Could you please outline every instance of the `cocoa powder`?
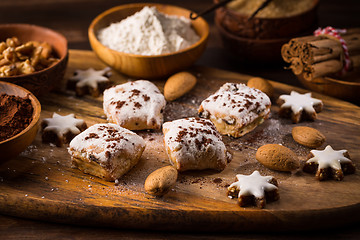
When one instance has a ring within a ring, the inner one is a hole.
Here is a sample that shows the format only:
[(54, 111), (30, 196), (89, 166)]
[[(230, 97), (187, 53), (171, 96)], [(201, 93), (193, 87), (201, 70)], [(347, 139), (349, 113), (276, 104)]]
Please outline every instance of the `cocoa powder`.
[(4, 94), (0, 94), (0, 141), (2, 141), (12, 137), (19, 133), (23, 130), (29, 125), (32, 120), (33, 108), (31, 104), (31, 101), (28, 96), (22, 98), (22, 97)]

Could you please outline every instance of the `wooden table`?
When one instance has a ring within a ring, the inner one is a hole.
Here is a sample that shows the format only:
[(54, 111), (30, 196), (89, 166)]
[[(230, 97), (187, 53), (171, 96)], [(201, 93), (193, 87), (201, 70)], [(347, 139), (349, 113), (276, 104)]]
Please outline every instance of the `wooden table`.
[[(342, 239), (359, 238), (360, 231), (355, 224), (346, 228), (330, 230), (326, 232), (286, 233), (253, 233), (235, 234), (183, 233), (177, 232), (173, 233), (163, 232), (158, 232), (96, 228), (89, 228), (40, 222), (5, 216), (0, 216), (0, 235), (2, 239), (19, 239), (23, 238), (44, 239), (54, 238), (79, 239), (92, 239), (101, 238), (105, 239), (120, 238), (127, 238), (131, 239), (140, 238), (162, 239), (166, 238), (179, 239), (219, 238), (232, 239), (238, 238), (249, 239), (260, 239), (264, 238), (273, 239), (282, 239), (293, 238), (297, 239), (310, 238), (338, 238)], [(69, 42), (69, 48), (76, 49), (90, 49), (87, 37), (87, 28), (93, 18), (103, 11), (121, 3), (114, 0), (101, 1), (95, 0), (60, 0), (56, 1), (48, 0), (31, 0), (27, 1), (15, 0), (0, 1), (0, 17), (1, 23), (10, 23), (21, 22), (37, 24), (54, 29), (64, 34)], [(283, 65), (253, 66), (247, 66), (240, 64), (236, 58), (223, 51), (220, 39), (213, 23), (213, 14), (209, 14), (205, 18), (210, 23), (211, 33), (208, 46), (206, 51), (197, 64), (224, 69), (251, 75), (261, 76), (265, 78), (293, 85), (300, 85), (290, 71), (283, 70)], [(322, 1), (319, 11), (319, 26), (331, 25), (337, 27), (360, 27), (360, 19), (357, 15), (360, 9), (360, 4), (355, 0), (345, 0), (341, 2), (334, 0)], [(163, 3), (169, 3), (191, 9), (198, 12), (210, 5), (212, 1), (207, 1), (175, 0), (173, 1), (157, 1)], [(124, 3), (135, 1), (120, 1)]]

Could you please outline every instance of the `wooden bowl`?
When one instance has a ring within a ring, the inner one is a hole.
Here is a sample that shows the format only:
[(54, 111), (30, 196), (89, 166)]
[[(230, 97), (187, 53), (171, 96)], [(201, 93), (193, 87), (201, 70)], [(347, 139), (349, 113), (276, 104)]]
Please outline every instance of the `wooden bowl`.
[(33, 109), (32, 121), (26, 128), (16, 135), (0, 142), (0, 162), (10, 159), (17, 156), (21, 152), (26, 149), (26, 147), (30, 145), (34, 139), (38, 131), (40, 115), (41, 111), (41, 106), (39, 102), (35, 96), (31, 92), (24, 88), (17, 85), (6, 82), (0, 81), (0, 94), (6, 93), (8, 95), (13, 95), (21, 97), (25, 97), (28, 96), (31, 101)]
[[(313, 0), (312, 6), (306, 11), (299, 14), (287, 17), (271, 18), (267, 18), (255, 17), (249, 21), (249, 15), (243, 15), (225, 6), (217, 9), (215, 14), (215, 18), (221, 25), (225, 29), (233, 34), (241, 37), (257, 39), (279, 39), (289, 37), (294, 37), (301, 33), (306, 31), (311, 28), (314, 28), (317, 22), (317, 8), (320, 0)], [(219, 0), (215, 0), (214, 2), (219, 2)]]
[(101, 44), (97, 37), (98, 32), (112, 23), (121, 21), (123, 19), (139, 11), (146, 6), (154, 6), (161, 12), (170, 15), (189, 17), (190, 11), (186, 9), (175, 6), (162, 4), (137, 3), (123, 5), (112, 8), (102, 13), (93, 20), (88, 30), (89, 40), (92, 48), (99, 58), (111, 67), (120, 72), (133, 77), (149, 79), (164, 77), (176, 72), (183, 70), (192, 65), (201, 55), (205, 49), (209, 33), (209, 27), (206, 21), (201, 17), (192, 22), (192, 25), (197, 34), (200, 36), (200, 40), (188, 48), (173, 53), (150, 56), (139, 55), (120, 52), (111, 49)]
[[(322, 77), (314, 79), (310, 81), (305, 80), (302, 75), (297, 75), (297, 77), (304, 87), (313, 91), (321, 93), (327, 95), (345, 100), (354, 102), (360, 104), (360, 83), (358, 80), (357, 82), (340, 80), (334, 78), (328, 77)], [(360, 79), (360, 75), (356, 75), (356, 79)]]
[(36, 41), (49, 43), (53, 48), (57, 56), (60, 60), (55, 64), (43, 70), (34, 72), (35, 73), (6, 77), (0, 77), (0, 81), (5, 81), (19, 85), (29, 90), (37, 96), (44, 94), (57, 87), (63, 79), (68, 61), (68, 50), (66, 37), (50, 29), (34, 25), (26, 24), (0, 24), (0, 41), (3, 41), (11, 37), (16, 37), (23, 43), (33, 40)]
[(281, 49), (282, 45), (286, 43), (290, 40), (289, 38), (273, 39), (254, 39), (241, 37), (233, 34), (229, 32), (220, 24), (218, 19), (215, 19), (215, 24), (220, 34), (223, 44), (224, 48), (230, 53), (237, 56), (240, 62), (243, 61), (243, 62), (247, 61), (264, 63), (277, 61), (279, 62), (282, 60), (281, 55)]

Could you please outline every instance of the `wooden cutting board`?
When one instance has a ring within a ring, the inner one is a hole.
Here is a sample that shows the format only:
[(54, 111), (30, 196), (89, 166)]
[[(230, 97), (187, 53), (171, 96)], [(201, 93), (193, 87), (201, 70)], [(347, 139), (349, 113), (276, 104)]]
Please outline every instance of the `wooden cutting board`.
[[(147, 175), (159, 167), (170, 165), (164, 150), (161, 131), (141, 131), (137, 133), (145, 139), (147, 146), (138, 165), (122, 178), (117, 186), (112, 182), (107, 182), (71, 168), (69, 155), (66, 147), (60, 148), (41, 143), (40, 132), (33, 143), (18, 157), (0, 165), (0, 213), (27, 218), (74, 224), (128, 228), (167, 230), (241, 231), (246, 230), (269, 231), (314, 229), (341, 226), (360, 219), (360, 168), (355, 174), (345, 176), (343, 181), (317, 181), (313, 175), (301, 172), (289, 173), (275, 172), (264, 167), (255, 160), (256, 148), (268, 143), (280, 143), (295, 151), (302, 161), (311, 150), (293, 141), (290, 133), (292, 128), (300, 125), (313, 127), (321, 131), (327, 139), (321, 149), (329, 144), (336, 150), (347, 149), (355, 163), (360, 167), (360, 108), (352, 104), (314, 93), (315, 97), (323, 100), (324, 108), (315, 122), (305, 122), (295, 125), (288, 119), (279, 119), (277, 105), (272, 106), (270, 118), (252, 132), (241, 138), (235, 139), (224, 136), (224, 141), (233, 155), (233, 159), (223, 172), (209, 171), (193, 171), (181, 173), (173, 190), (163, 197), (156, 198), (145, 193), (143, 185)], [(209, 68), (196, 66), (188, 70), (197, 76), (199, 81), (195, 88), (184, 97), (168, 104), (165, 110), (165, 121), (197, 115), (197, 109), (202, 100), (214, 92), (225, 82), (246, 82), (250, 76)], [(237, 205), (236, 199), (229, 199), (226, 194), (227, 186), (233, 182), (236, 174), (249, 174), (258, 169), (262, 175), (271, 175), (277, 178), (279, 183), (280, 200), (266, 205), (266, 209), (258, 209), (254, 207), (242, 208)], [(73, 113), (79, 118), (84, 119), (89, 126), (106, 120), (102, 108), (102, 97), (94, 98), (89, 96), (76, 98), (73, 91), (59, 90), (41, 98), (42, 110), (41, 118), (49, 117), (55, 112), (63, 115)], [(101, 69), (105, 67), (91, 51), (71, 50), (69, 63), (63, 86), (67, 78), (72, 75), (75, 69), (86, 69), (90, 67)], [(307, 91), (272, 81), (276, 90), (275, 99), (281, 94), (288, 94), (292, 89), (303, 93)], [(115, 84), (123, 83), (129, 79), (115, 72), (110, 78)], [(164, 80), (154, 81), (162, 92)]]

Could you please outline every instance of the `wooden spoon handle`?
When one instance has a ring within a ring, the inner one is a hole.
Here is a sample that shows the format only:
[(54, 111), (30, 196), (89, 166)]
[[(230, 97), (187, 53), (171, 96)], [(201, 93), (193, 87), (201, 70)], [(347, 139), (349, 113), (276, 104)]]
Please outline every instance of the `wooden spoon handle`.
[(192, 20), (196, 20), (197, 18), (206, 14), (224, 5), (233, 0), (223, 0), (219, 1), (219, 2), (204, 10), (198, 14), (194, 13), (196, 12), (191, 12), (190, 15), (190, 19)]

